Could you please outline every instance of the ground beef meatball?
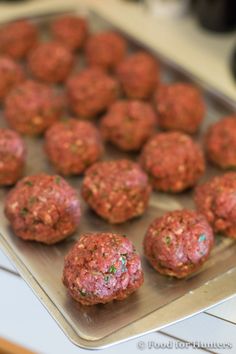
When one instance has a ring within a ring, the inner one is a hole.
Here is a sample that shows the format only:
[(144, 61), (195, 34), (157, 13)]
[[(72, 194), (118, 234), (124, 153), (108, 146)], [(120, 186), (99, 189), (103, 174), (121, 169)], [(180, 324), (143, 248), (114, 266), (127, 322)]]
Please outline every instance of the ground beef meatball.
[(29, 69), (33, 75), (36, 78), (47, 83), (60, 83), (65, 81), (72, 70), (74, 62), (74, 57), (70, 50), (63, 45), (59, 43), (55, 42), (44, 42), (46, 43), (41, 43), (33, 49), (29, 56), (28, 61), (28, 65)]
[(157, 122), (156, 116), (150, 104), (140, 101), (124, 101), (120, 100), (113, 104), (107, 114), (101, 119), (101, 131), (104, 139), (112, 143), (122, 150), (127, 151), (132, 151), (139, 150), (155, 131), (155, 127)]
[(81, 48), (86, 40), (88, 33), (88, 25), (86, 19), (81, 17), (73, 16), (64, 16), (57, 19), (52, 22), (51, 29), (53, 36), (55, 40), (63, 44), (73, 51)]
[(5, 116), (10, 126), (14, 129), (23, 134), (35, 135), (43, 133), (46, 129), (59, 119), (62, 113), (62, 107), (63, 105), (60, 97), (55, 95), (53, 89), (35, 81), (29, 80), (20, 84), (13, 89), (7, 97), (5, 101)]
[(11, 190), (7, 196), (5, 203), (5, 214), (8, 219), (15, 234), (24, 240), (31, 240), (41, 242), (47, 244), (53, 244), (66, 238), (75, 232), (79, 224), (80, 218), (80, 204), (76, 193), (64, 179), (59, 176), (51, 176), (44, 174), (40, 174), (26, 177), (17, 183), (16, 187)]
[(91, 35), (86, 44), (85, 50), (87, 61), (89, 65), (96, 66), (100, 67), (104, 69), (114, 69), (120, 61), (124, 58), (127, 48), (127, 42), (122, 36), (117, 33), (110, 31), (105, 31), (107, 32), (96, 33), (93, 35)]
[(156, 92), (154, 96), (154, 101), (158, 116), (161, 128), (168, 130), (176, 130), (191, 134), (195, 133), (198, 129), (204, 117), (205, 111), (205, 106), (203, 98), (200, 92), (197, 88), (190, 84), (184, 83), (175, 83), (173, 84), (163, 85), (157, 88)]
[(147, 258), (150, 263), (159, 273), (179, 278), (183, 278), (196, 271), (208, 258), (214, 243), (213, 231), (204, 216), (193, 211), (185, 210), (179, 210), (166, 213), (164, 216), (156, 218), (149, 227), (145, 236), (144, 243), (144, 251)]
[(84, 180), (83, 180), (81, 192), (84, 199), (95, 212), (100, 216), (111, 223), (122, 223), (128, 220), (143, 214), (148, 205), (149, 198), (151, 191), (147, 176), (136, 163), (125, 159), (122, 160), (99, 162), (90, 167), (86, 172)]
[(169, 132), (167, 133), (163, 133), (157, 134), (147, 142), (141, 154), (140, 162), (145, 171), (149, 174), (152, 185), (155, 189), (166, 192), (180, 192), (194, 186), (199, 179), (203, 174), (205, 170), (204, 156), (199, 146), (188, 136), (182, 133), (176, 132)]
[(74, 175), (83, 173), (89, 166), (101, 158), (103, 151), (103, 145), (98, 131), (92, 123), (84, 121), (78, 121), (74, 119), (69, 119), (68, 121), (55, 123), (46, 133), (45, 148), (50, 160), (59, 172), (65, 175)]
[(226, 117), (225, 118), (214, 124), (209, 128), (206, 135), (205, 144), (208, 159), (215, 164), (223, 169), (236, 168), (236, 115), (232, 116)]
[(220, 176), (214, 177), (214, 178), (200, 186), (196, 187), (195, 200), (196, 206), (199, 211), (200, 212), (205, 215), (209, 222), (212, 226), (215, 232), (236, 239), (236, 173), (230, 172)]
[(136, 291), (143, 283), (143, 274), (140, 257), (137, 253), (132, 243), (129, 239), (122, 235), (111, 233), (93, 233), (82, 235), (77, 243), (72, 247), (65, 259), (63, 278), (63, 282), (73, 299), (85, 305), (92, 305), (100, 303), (107, 303), (116, 300), (122, 300), (126, 298), (132, 293)]
[(0, 60), (0, 101), (3, 100), (12, 88), (24, 80), (24, 74), (22, 69), (20, 65), (15, 62), (11, 59), (7, 57), (1, 55)]
[(118, 65), (117, 70), (117, 76), (121, 83), (123, 89), (126, 95), (130, 98), (145, 99), (151, 96), (153, 92), (156, 87), (159, 80), (159, 66), (156, 60), (149, 54), (145, 52), (137, 52), (132, 54), (126, 58)]
[(11, 57), (15, 59), (20, 59), (26, 56), (33, 47), (34, 47), (38, 40), (38, 30), (33, 24), (29, 22), (24, 20), (12, 22), (1, 27), (0, 32), (0, 53)]
[(5, 186), (14, 184), (22, 175), (25, 163), (26, 155), (26, 150), (25, 145), (23, 141), (19, 135), (15, 132), (9, 129), (4, 129), (0, 128), (0, 186)]
[(118, 85), (117, 81), (100, 70), (95, 68), (90, 68), (84, 70), (78, 74), (74, 76), (68, 81), (67, 88), (68, 100), (74, 113), (82, 118), (92, 118), (106, 110), (117, 97), (118, 93)]

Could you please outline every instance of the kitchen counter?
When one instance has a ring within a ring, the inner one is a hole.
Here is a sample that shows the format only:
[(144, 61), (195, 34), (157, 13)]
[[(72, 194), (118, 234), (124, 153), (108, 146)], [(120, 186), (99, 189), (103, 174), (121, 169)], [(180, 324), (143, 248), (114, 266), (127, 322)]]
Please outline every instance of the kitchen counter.
[[(94, 8), (118, 26), (122, 26), (130, 35), (138, 35), (140, 41), (144, 42), (177, 63), (227, 96), (232, 100), (236, 100), (236, 88), (229, 71), (228, 64), (230, 56), (235, 40), (235, 34), (216, 36), (199, 29), (192, 18), (187, 18), (175, 20), (159, 20), (150, 16), (142, 6), (123, 2), (116, 0), (86, 0), (86, 4)], [(71, 344), (16, 271), (5, 256), (0, 251), (0, 278), (1, 282), (0, 321), (0, 337), (4, 337), (16, 342), (38, 353), (51, 354), (90, 353)], [(205, 353), (204, 349), (195, 350), (191, 348), (187, 349), (186, 341), (200, 341), (204, 344), (208, 342), (229, 343), (233, 344), (233, 349), (213, 349), (209, 352), (222, 353), (236, 353), (236, 297), (203, 313), (168, 327), (161, 331), (108, 349), (102, 350), (101, 354), (126, 352), (137, 353), (141, 351), (145, 353), (151, 352), (147, 347), (151, 343), (162, 344), (163, 348), (172, 345), (171, 353)], [(4, 4), (0, 5), (0, 21), (9, 20), (18, 16), (33, 15), (52, 9), (65, 9), (72, 8), (79, 3), (84, 7), (85, 1), (69, 0), (65, 1), (59, 0), (36, 0), (34, 1), (11, 5)], [(168, 45), (174, 39), (175, 45)]]

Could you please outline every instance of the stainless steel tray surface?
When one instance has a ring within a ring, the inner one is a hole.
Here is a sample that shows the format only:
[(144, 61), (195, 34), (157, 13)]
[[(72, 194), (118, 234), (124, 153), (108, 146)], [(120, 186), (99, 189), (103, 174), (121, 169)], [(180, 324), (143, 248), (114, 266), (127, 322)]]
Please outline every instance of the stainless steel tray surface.
[[(82, 306), (71, 299), (61, 281), (64, 257), (72, 245), (79, 237), (81, 233), (91, 231), (112, 231), (125, 234), (133, 241), (138, 250), (142, 255), (142, 241), (147, 228), (151, 221), (168, 210), (187, 208), (194, 208), (191, 191), (178, 195), (174, 195), (159, 193), (153, 193), (149, 207), (144, 216), (121, 225), (115, 226), (110, 225), (94, 214), (82, 201), (82, 215), (81, 224), (78, 231), (74, 236), (59, 244), (51, 246), (22, 241), (14, 236), (4, 215), (3, 208), (5, 195), (8, 189), (1, 190), (0, 215), (1, 222), (0, 229), (1, 236), (0, 243), (2, 247), (18, 268), (20, 272), (49, 311), (65, 332), (75, 344), (87, 348), (101, 348), (159, 328), (191, 315), (231, 296), (236, 292), (236, 280), (232, 286), (231, 281), (236, 279), (235, 271), (236, 257), (236, 243), (231, 240), (217, 236), (216, 245), (209, 260), (199, 272), (184, 280), (178, 280), (157, 274), (142, 256), (142, 262), (145, 274), (145, 281), (141, 289), (124, 301), (90, 307)], [(25, 175), (32, 174), (44, 171), (51, 174), (56, 173), (48, 161), (44, 152), (42, 138), (25, 138), (28, 149), (28, 161)], [(227, 105), (223, 105), (206, 94), (206, 100), (208, 107), (208, 113), (202, 128), (204, 132), (206, 127), (224, 115), (231, 112)], [(174, 81), (183, 77), (180, 72), (172, 69), (163, 62), (163, 79), (167, 81)], [(126, 156), (136, 159), (137, 155), (127, 155), (108, 145), (105, 159), (117, 158)], [(107, 23), (95, 15), (89, 14), (94, 29), (107, 27)], [(220, 173), (218, 169), (208, 166), (204, 179)], [(75, 177), (67, 180), (77, 189), (79, 194), (81, 178)], [(41, 17), (39, 23), (44, 33), (48, 22)], [(202, 140), (202, 133), (195, 139)], [(219, 293), (220, 286), (224, 286), (224, 290)], [(4, 126), (4, 121), (2, 117), (0, 126)], [(225, 281), (228, 286), (225, 290)]]

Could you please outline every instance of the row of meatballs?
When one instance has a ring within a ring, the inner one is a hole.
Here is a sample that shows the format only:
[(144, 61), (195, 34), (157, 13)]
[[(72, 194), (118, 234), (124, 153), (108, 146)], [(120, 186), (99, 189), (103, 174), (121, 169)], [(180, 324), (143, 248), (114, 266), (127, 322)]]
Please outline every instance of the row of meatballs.
[[(180, 132), (163, 132), (155, 133), (155, 116), (148, 104), (140, 101), (119, 101), (113, 105), (107, 114), (100, 121), (100, 131), (91, 122), (69, 119), (54, 123), (46, 132), (44, 142), (44, 149), (49, 159), (59, 174), (66, 176), (83, 174), (88, 168), (103, 157), (104, 149), (103, 140), (113, 141), (121, 150), (126, 151), (133, 147), (142, 147), (139, 159), (140, 164), (149, 177), (150, 182), (153, 188), (160, 191), (177, 193), (192, 187), (196, 184), (205, 171), (205, 161), (203, 153), (198, 144), (189, 136)], [(208, 130), (205, 137), (205, 148), (208, 159), (223, 169), (228, 169), (236, 166), (236, 116), (225, 118), (211, 126)], [(0, 186), (13, 185), (22, 175), (26, 161), (26, 150), (24, 142), (18, 133), (10, 129), (1, 128), (0, 133), (0, 153), (1, 157), (0, 170)], [(36, 115), (35, 120), (39, 119)]]
[[(155, 219), (148, 228), (143, 243), (144, 253), (150, 264), (161, 274), (182, 278), (196, 272), (208, 258), (214, 244), (214, 236), (213, 231), (234, 238), (236, 234), (235, 213), (236, 173), (230, 172), (220, 177), (216, 177), (196, 189), (195, 198), (198, 211), (180, 210), (169, 212)], [(63, 281), (71, 296), (77, 301), (85, 305), (89, 305), (108, 302), (115, 299), (122, 300), (141, 286), (144, 278), (140, 258), (130, 240), (126, 236), (110, 233), (82, 234), (79, 240), (71, 249), (65, 259), (63, 275)], [(5, 203), (5, 213), (15, 234), (22, 239), (38, 241), (47, 244), (52, 244), (62, 240), (74, 233), (79, 226), (81, 214), (79, 200), (76, 192), (62, 177), (42, 174), (23, 178), (8, 194)], [(100, 215), (115, 218), (133, 217), (141, 215), (147, 206), (151, 189), (147, 177), (137, 164), (128, 160), (117, 160), (97, 163), (90, 167), (86, 174), (82, 187), (81, 194)]]
[[(43, 133), (62, 113), (62, 106), (67, 106), (77, 117), (87, 119), (96, 117), (103, 112), (122, 95), (133, 100), (153, 100), (157, 113), (160, 127), (165, 129), (178, 130), (188, 133), (196, 132), (205, 114), (205, 105), (200, 93), (196, 88), (189, 84), (160, 84), (160, 68), (158, 62), (148, 53), (141, 51), (127, 54), (128, 45), (125, 39), (115, 32), (109, 31), (89, 35), (88, 26), (85, 19), (69, 16), (53, 20), (50, 30), (53, 40), (46, 42), (40, 42), (38, 29), (31, 23), (24, 21), (15, 22), (2, 27), (0, 31), (0, 71), (2, 79), (0, 85), (0, 99), (6, 102), (6, 116), (10, 125), (21, 133), (33, 135)], [(54, 92), (48, 88), (45, 84), (64, 84), (66, 81), (66, 95), (54, 97)], [(77, 53), (78, 49), (80, 60), (84, 52), (85, 63), (89, 66), (76, 74)], [(27, 73), (23, 71), (22, 66), (13, 59), (23, 59), (27, 61)], [(28, 75), (39, 81), (24, 82)], [(139, 149), (135, 145), (129, 149)], [(118, 111), (125, 109), (120, 107)], [(32, 102), (29, 106), (28, 102)]]
[[(2, 79), (0, 86), (0, 98), (4, 104), (5, 117), (12, 128), (22, 134), (37, 135), (45, 132), (45, 149), (49, 158), (60, 174), (69, 175), (85, 173), (81, 191), (83, 198), (96, 213), (111, 223), (120, 223), (143, 214), (147, 207), (152, 187), (161, 191), (179, 192), (195, 185), (203, 173), (205, 166), (202, 152), (189, 136), (179, 132), (153, 134), (157, 125), (166, 130), (176, 130), (191, 134), (196, 132), (202, 122), (205, 112), (204, 102), (199, 91), (190, 84), (160, 84), (160, 67), (155, 59), (147, 53), (139, 52), (127, 55), (127, 42), (119, 35), (110, 31), (89, 36), (88, 24), (83, 18), (65, 17), (55, 20), (51, 25), (52, 41), (41, 44), (37, 27), (28, 22), (20, 21), (7, 25), (0, 29), (0, 71)], [(150, 263), (158, 272), (180, 278), (195, 272), (207, 259), (213, 246), (213, 230), (235, 238), (234, 210), (234, 197), (236, 185), (235, 173), (227, 173), (222, 177), (218, 177), (197, 188), (195, 196), (197, 208), (201, 214), (187, 210), (171, 212), (155, 220), (148, 229), (144, 241), (144, 252)], [(66, 257), (63, 276), (63, 281), (74, 299), (86, 305), (109, 302), (114, 299), (123, 299), (140, 287), (144, 281), (140, 258), (130, 240), (122, 235), (103, 233), (83, 235)], [(33, 240), (51, 244), (62, 240), (75, 232), (80, 222), (80, 204), (76, 193), (61, 176), (41, 175), (24, 177), (9, 193), (5, 202), (5, 212), (16, 235), (26, 240)], [(0, 131), (1, 162), (0, 167), (1, 185), (14, 184), (21, 176), (25, 160), (26, 153), (23, 141), (17, 133), (8, 129)], [(234, 141), (235, 117), (228, 117), (208, 130), (206, 147), (210, 160), (224, 168), (232, 167), (236, 162), (232, 147)], [(103, 138), (125, 151), (137, 151), (142, 148), (139, 165), (127, 160), (96, 162), (102, 157), (103, 146), (99, 132), (93, 124), (72, 119), (57, 123), (63, 114), (63, 107), (68, 105), (75, 116), (88, 119), (95, 117), (109, 109), (99, 124)], [(76, 52), (83, 50), (88, 68), (74, 75)], [(27, 70), (37, 81), (27, 80), (20, 64), (13, 60), (27, 58)], [(66, 96), (56, 94), (47, 84), (60, 84), (66, 82)], [(140, 100), (154, 100), (155, 112), (150, 103)], [(123, 94), (128, 100), (116, 100)], [(223, 126), (225, 134), (221, 134)]]

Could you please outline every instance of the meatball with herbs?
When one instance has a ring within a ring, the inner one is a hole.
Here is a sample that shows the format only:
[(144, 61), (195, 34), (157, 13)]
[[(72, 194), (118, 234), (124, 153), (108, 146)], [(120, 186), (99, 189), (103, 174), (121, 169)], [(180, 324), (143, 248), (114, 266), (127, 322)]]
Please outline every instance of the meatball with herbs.
[(9, 58), (4, 56), (0, 56), (0, 101), (3, 101), (4, 99), (11, 90), (12, 89), (21, 82), (25, 79), (25, 76), (22, 69), (20, 65)]
[(107, 110), (107, 109), (116, 99), (118, 95), (118, 84), (116, 80), (99, 69), (95, 68), (88, 68), (75, 75), (68, 80), (67, 87), (67, 91), (68, 101), (72, 110), (78, 117), (87, 119), (96, 117), (99, 114)]
[(6, 98), (4, 114), (10, 127), (22, 134), (35, 135), (42, 134), (49, 127), (61, 117), (63, 105), (61, 97), (55, 94), (53, 89), (45, 85), (32, 80), (28, 80), (16, 86), (9, 94)]
[(86, 171), (84, 180), (83, 180), (81, 193), (84, 199), (93, 210), (100, 216), (111, 223), (122, 223), (128, 220), (142, 215), (148, 206), (151, 189), (146, 175), (137, 164), (131, 161), (123, 159), (123, 160), (106, 161), (102, 162), (97, 162)]
[(79, 49), (83, 46), (88, 34), (88, 26), (87, 21), (85, 18), (77, 16), (71, 16), (67, 15), (67, 16), (60, 17), (54, 20), (51, 25), (51, 31), (53, 36), (55, 40), (61, 43), (73, 51)]
[(203, 97), (200, 92), (197, 88), (190, 84), (184, 83), (175, 83), (173, 84), (162, 85), (158, 87), (154, 96), (154, 103), (156, 108), (158, 119), (159, 119), (160, 127), (166, 130), (170, 130), (181, 131), (186, 133), (191, 134), (195, 133), (199, 128), (203, 120), (205, 113), (205, 106), (204, 102)]
[(114, 69), (120, 61), (124, 58), (127, 48), (127, 42), (122, 36), (115, 32), (109, 31), (104, 32), (96, 33), (90, 36), (86, 44), (85, 49), (86, 57), (88, 64), (92, 66), (96, 66), (100, 67), (104, 69)]
[(236, 169), (236, 115), (232, 116), (228, 116), (222, 119), (218, 122), (210, 126), (207, 132), (205, 142), (205, 146), (208, 159), (213, 163), (223, 169)]
[(75, 175), (83, 173), (88, 167), (101, 158), (103, 151), (103, 146), (99, 132), (92, 123), (84, 121), (80, 121), (73, 119), (69, 119), (68, 121), (55, 123), (52, 127), (47, 130), (45, 137), (45, 148), (49, 158), (57, 170), (64, 175)]
[(132, 54), (127, 57), (123, 59), (117, 67), (117, 76), (120, 82), (124, 92), (128, 98), (145, 99), (151, 97), (159, 81), (160, 72), (159, 65), (156, 60), (149, 54), (145, 52), (140, 51)]
[(150, 104), (136, 100), (126, 101), (122, 100), (114, 103), (110, 108), (106, 115), (102, 119), (100, 124), (102, 134), (105, 140), (112, 143), (120, 149), (126, 151), (136, 151), (140, 149), (150, 136), (154, 134), (157, 123), (157, 118)]
[(15, 21), (2, 26), (0, 29), (0, 54), (6, 55), (14, 59), (21, 59), (27, 56), (30, 50), (37, 44), (38, 40), (38, 30), (36, 26), (30, 22), (25, 20), (21, 20)]
[(71, 249), (65, 259), (63, 275), (63, 282), (72, 298), (84, 305), (92, 305), (100, 303), (104, 304), (116, 300), (123, 300), (138, 289), (143, 283), (144, 278), (141, 263), (140, 257), (137, 253), (134, 246), (130, 240), (122, 235), (111, 233), (92, 233), (81, 235), (80, 239)]
[(24, 240), (29, 240), (41, 242), (47, 244), (54, 244), (66, 238), (75, 232), (80, 222), (80, 203), (76, 193), (64, 179), (56, 175), (52, 176), (44, 174), (39, 174), (26, 177), (19, 181), (13, 189), (8, 193), (5, 203), (5, 213), (16, 236)]
[(38, 44), (35, 48), (30, 54), (28, 60), (28, 65), (29, 69), (35, 78), (41, 81), (48, 83), (61, 83), (65, 81), (71, 72), (73, 67), (74, 61), (73, 55), (70, 50), (63, 45), (59, 43), (55, 42), (46, 42)]
[(154, 189), (166, 192), (171, 192), (175, 193), (183, 191), (194, 186), (203, 174), (205, 170), (205, 162), (203, 153), (200, 147), (188, 136), (182, 133), (176, 132), (170, 132), (166, 133), (158, 133), (147, 142), (142, 151), (140, 159), (141, 166), (142, 166), (149, 176)]
[(6, 186), (14, 184), (17, 180), (21, 178), (25, 164), (26, 156), (26, 150), (25, 143), (17, 133), (9, 129), (0, 128), (0, 186)]
[(179, 278), (183, 278), (197, 271), (208, 258), (214, 243), (214, 236), (211, 228), (204, 216), (196, 212), (187, 210), (179, 210), (175, 211), (169, 212), (162, 216), (155, 219), (149, 227), (144, 240), (144, 251), (148, 260), (155, 270), (164, 275), (173, 276)]
[(231, 238), (236, 239), (236, 172), (229, 172), (221, 176), (214, 177), (210, 180), (201, 185), (196, 188), (195, 196), (195, 200), (196, 206), (198, 211), (204, 215), (212, 226), (215, 232)]

